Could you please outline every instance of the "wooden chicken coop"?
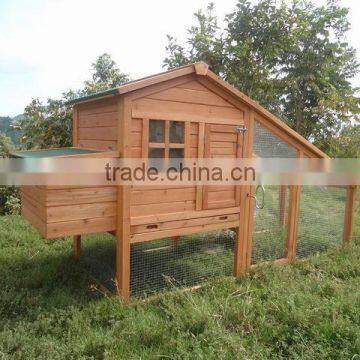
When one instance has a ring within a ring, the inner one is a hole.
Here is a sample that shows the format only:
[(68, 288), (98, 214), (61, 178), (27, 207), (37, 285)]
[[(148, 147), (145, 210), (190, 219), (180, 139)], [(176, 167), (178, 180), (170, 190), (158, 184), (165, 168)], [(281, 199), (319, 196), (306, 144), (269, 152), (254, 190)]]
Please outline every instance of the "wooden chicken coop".
[[(200, 62), (169, 71), (126, 83), (116, 88), (93, 95), (75, 100), (73, 107), (73, 148), (60, 150), (18, 153), (13, 155), (21, 157), (75, 156), (79, 157), (166, 158), (219, 158), (223, 157), (242, 158), (252, 158), (253, 152), (255, 122), (292, 148), (296, 157), (308, 157), (327, 158), (325, 154), (265, 109), (210, 71), (207, 64)], [(126, 300), (130, 295), (130, 246), (134, 243), (221, 229), (236, 229), (233, 274), (238, 276), (249, 268), (251, 255), (254, 200), (252, 196), (254, 189), (251, 185), (205, 186), (138, 186), (121, 185), (115, 186), (66, 187), (58, 186), (22, 186), (22, 215), (37, 228), (46, 239), (73, 235), (75, 256), (79, 256), (81, 251), (81, 235), (102, 232), (113, 232), (116, 236), (116, 277), (118, 292)], [(283, 262), (294, 259), (296, 250), (297, 222), (299, 210), (300, 186), (291, 186), (287, 212), (286, 253)], [(348, 199), (348, 216), (344, 233), (348, 240), (351, 236), (353, 224), (350, 216), (356, 190), (350, 189)], [(244, 137), (239, 138), (237, 129), (240, 125), (246, 127)]]

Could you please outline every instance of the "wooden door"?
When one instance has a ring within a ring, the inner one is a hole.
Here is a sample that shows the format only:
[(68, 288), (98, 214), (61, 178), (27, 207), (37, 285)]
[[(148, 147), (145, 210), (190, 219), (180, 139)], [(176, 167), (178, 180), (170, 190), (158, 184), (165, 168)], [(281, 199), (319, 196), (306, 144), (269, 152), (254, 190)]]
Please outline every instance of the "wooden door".
[[(205, 141), (204, 158), (217, 158), (234, 159), (243, 157), (243, 140), (244, 134), (241, 125), (213, 124), (205, 124)], [(238, 185), (232, 185), (222, 184), (220, 185), (205, 185), (203, 189), (203, 209), (209, 209), (224, 208), (238, 206), (240, 202), (240, 189)]]

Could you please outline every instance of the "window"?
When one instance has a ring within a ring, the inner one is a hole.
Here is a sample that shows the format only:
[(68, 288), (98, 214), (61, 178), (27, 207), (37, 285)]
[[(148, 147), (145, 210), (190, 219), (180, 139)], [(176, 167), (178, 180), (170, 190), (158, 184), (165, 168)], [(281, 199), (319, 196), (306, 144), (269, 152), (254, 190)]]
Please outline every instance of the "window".
[[(185, 128), (185, 123), (180, 121), (160, 120), (149, 120), (149, 150), (148, 154), (149, 158), (178, 159), (184, 158), (184, 148), (185, 136), (184, 132)], [(170, 166), (174, 166), (171, 163)]]

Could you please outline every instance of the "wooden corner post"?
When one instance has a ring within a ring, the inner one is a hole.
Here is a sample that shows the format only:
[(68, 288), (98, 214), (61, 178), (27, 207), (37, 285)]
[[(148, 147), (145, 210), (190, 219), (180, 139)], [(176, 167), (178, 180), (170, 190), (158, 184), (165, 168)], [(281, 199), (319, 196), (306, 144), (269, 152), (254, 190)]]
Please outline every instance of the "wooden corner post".
[[(291, 185), (290, 187), (289, 206), (287, 224), (287, 228), (285, 250), (285, 258), (289, 261), (293, 261), (296, 256), (296, 252), (298, 236), (298, 226), (300, 211), (300, 207), (301, 185)], [(297, 158), (300, 159), (304, 157), (303, 151), (298, 151)]]
[(353, 237), (354, 229), (355, 218), (356, 200), (356, 195), (358, 190), (357, 186), (349, 186), (347, 189), (347, 193), (345, 210), (344, 225), (343, 239), (345, 243), (351, 241)]
[[(247, 270), (249, 269), (251, 261), (253, 227), (254, 206), (253, 195), (253, 185), (240, 185), (240, 217), (239, 226), (236, 230), (235, 246), (234, 253), (234, 263), (233, 276), (238, 277)], [(244, 135), (243, 148), (243, 158), (252, 158), (253, 146), (254, 124), (254, 113), (252, 110), (244, 112), (244, 120), (247, 130)]]
[[(117, 205), (116, 254), (116, 280), (118, 293), (122, 298), (123, 300), (128, 301), (130, 297), (130, 193), (130, 185), (122, 185), (118, 185)], [(130, 135), (131, 127), (131, 101), (126, 98), (126, 96), (121, 96), (118, 101), (118, 148), (120, 157), (126, 159), (130, 158), (131, 144), (131, 139)]]

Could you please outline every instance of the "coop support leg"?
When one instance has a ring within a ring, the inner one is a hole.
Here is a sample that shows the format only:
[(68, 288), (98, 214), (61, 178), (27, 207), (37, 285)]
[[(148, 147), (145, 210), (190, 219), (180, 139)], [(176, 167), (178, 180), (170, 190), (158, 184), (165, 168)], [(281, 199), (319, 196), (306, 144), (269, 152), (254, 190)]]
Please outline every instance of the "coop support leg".
[(77, 235), (73, 237), (73, 255), (74, 259), (79, 260), (81, 256), (82, 249), (81, 242), (81, 235)]
[(344, 222), (344, 226), (343, 239), (345, 243), (351, 241), (353, 237), (354, 229), (355, 216), (356, 198), (356, 194), (358, 190), (356, 186), (349, 186), (347, 189), (347, 194), (345, 212)]
[(118, 215), (116, 236), (117, 240), (116, 249), (116, 279), (118, 294), (124, 301), (128, 301), (130, 297), (130, 250), (131, 252), (130, 243), (130, 211), (129, 213), (130, 205), (130, 190), (128, 186), (118, 186)]
[(240, 193), (240, 210), (241, 208), (239, 227), (236, 228), (235, 235), (234, 263), (233, 276), (238, 277), (250, 268), (251, 257), (252, 247), (253, 215), (253, 198), (254, 186), (242, 186)]
[(175, 249), (179, 246), (180, 242), (180, 236), (174, 236), (173, 239), (173, 246)]
[(287, 228), (286, 244), (285, 249), (285, 257), (290, 261), (294, 260), (296, 256), (296, 252), (298, 232), (298, 225), (300, 202), (301, 186), (297, 185), (290, 187), (290, 200), (288, 217)]

